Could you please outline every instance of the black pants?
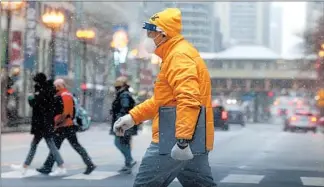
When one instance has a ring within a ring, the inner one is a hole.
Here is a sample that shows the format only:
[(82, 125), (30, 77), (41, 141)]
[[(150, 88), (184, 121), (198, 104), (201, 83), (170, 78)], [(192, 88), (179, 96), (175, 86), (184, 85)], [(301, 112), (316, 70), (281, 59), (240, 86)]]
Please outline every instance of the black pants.
[[(64, 140), (66, 139), (68, 140), (70, 144), (82, 158), (85, 164), (89, 167), (93, 166), (93, 163), (91, 159), (83, 146), (79, 143), (77, 138), (76, 131), (67, 129), (62, 132), (56, 134), (54, 138), (55, 144), (59, 150)], [(51, 170), (54, 164), (54, 158), (52, 154), (50, 153), (47, 158), (47, 159), (44, 164), (43, 167), (45, 169)]]

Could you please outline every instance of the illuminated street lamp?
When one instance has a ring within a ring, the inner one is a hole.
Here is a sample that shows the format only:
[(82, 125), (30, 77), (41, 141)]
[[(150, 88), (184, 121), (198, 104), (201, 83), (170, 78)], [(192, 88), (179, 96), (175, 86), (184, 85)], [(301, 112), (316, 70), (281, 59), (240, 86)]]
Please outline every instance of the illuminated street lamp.
[(51, 48), (52, 52), (51, 57), (51, 78), (54, 79), (55, 79), (55, 48), (56, 32), (60, 30), (65, 21), (65, 17), (63, 13), (61, 11), (52, 9), (53, 10), (47, 10), (42, 16), (42, 21), (45, 26), (50, 29), (51, 29)]
[[(83, 74), (83, 84), (86, 84), (86, 62), (87, 46), (87, 42), (92, 40), (94, 39), (96, 34), (95, 33), (93, 30), (89, 29), (80, 29), (76, 31), (76, 36), (83, 44)], [(82, 89), (83, 91), (83, 101), (82, 103), (85, 108), (86, 102), (86, 89)]]
[(128, 49), (127, 48), (129, 42), (128, 35), (125, 30), (117, 30), (113, 35), (112, 41), (111, 41), (110, 45), (111, 47), (114, 51), (114, 57), (115, 73), (116, 77), (119, 77), (121, 73), (120, 64), (123, 63), (124, 63), (124, 58), (122, 58), (127, 56)]
[[(9, 73), (9, 68), (10, 58), (9, 54), (10, 44), (10, 34), (11, 26), (12, 12), (18, 10), (20, 10), (24, 5), (24, 1), (3, 1), (3, 0), (0, 2), (1, 8), (1, 10), (3, 10), (6, 12), (7, 16), (6, 34), (6, 38), (5, 55), (4, 60), (5, 58), (5, 63), (4, 71), (6, 78), (5, 85), (6, 83), (6, 89), (9, 89), (10, 86), (9, 85), (10, 80)], [(6, 94), (4, 97), (4, 106), (8, 106), (7, 105), (8, 98)], [(7, 111), (7, 107), (5, 107), (4, 110)], [(7, 114), (7, 112), (4, 113)]]
[(320, 50), (318, 54), (320, 58), (323, 58), (324, 56), (324, 50), (321, 50), (321, 52)]

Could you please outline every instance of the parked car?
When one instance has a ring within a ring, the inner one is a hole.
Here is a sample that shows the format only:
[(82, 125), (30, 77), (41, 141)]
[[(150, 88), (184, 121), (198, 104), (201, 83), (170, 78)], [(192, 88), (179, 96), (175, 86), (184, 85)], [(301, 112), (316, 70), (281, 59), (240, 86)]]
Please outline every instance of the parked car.
[(228, 113), (227, 123), (230, 124), (240, 124), (241, 126), (245, 126), (246, 117), (245, 116), (243, 111), (239, 105), (233, 104), (229, 104), (231, 105), (226, 105), (225, 108)]
[(311, 111), (303, 110), (296, 110), (294, 114), (290, 116), (288, 116), (286, 120), (284, 122), (284, 131), (289, 131), (293, 132), (297, 130), (301, 130), (305, 132), (312, 131), (315, 133), (317, 132), (318, 121), (316, 116), (317, 115), (310, 112)]

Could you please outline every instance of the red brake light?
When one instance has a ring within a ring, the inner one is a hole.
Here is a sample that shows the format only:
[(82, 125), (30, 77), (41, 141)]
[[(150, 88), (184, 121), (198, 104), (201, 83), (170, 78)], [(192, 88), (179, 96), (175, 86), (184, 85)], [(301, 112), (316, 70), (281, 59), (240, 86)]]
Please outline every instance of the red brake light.
[(228, 113), (226, 111), (222, 111), (221, 116), (222, 120), (226, 120), (228, 117)]
[(310, 118), (311, 122), (316, 122), (317, 120), (317, 118), (316, 117), (312, 117)]

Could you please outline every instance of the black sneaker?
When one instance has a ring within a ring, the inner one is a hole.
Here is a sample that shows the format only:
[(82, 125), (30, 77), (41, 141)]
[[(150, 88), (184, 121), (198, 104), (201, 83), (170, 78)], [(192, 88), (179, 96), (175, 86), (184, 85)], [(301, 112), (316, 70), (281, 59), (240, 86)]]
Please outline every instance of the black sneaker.
[(90, 165), (92, 166), (87, 166), (87, 167), (84, 173), (82, 174), (88, 175), (92, 173), (96, 168), (98, 166), (94, 165)]
[(132, 161), (128, 167), (131, 168), (132, 168), (138, 163), (136, 161)]
[(124, 174), (131, 174), (132, 170), (133, 169), (128, 166), (125, 166), (119, 170), (118, 171), (119, 173)]
[(119, 170), (117, 171), (119, 172), (123, 172), (128, 170), (130, 168), (128, 166), (124, 166)]
[(52, 172), (51, 171), (50, 169), (42, 168), (37, 168), (36, 170), (40, 173), (46, 175), (47, 175)]

